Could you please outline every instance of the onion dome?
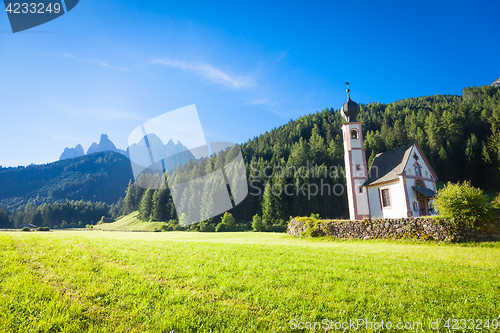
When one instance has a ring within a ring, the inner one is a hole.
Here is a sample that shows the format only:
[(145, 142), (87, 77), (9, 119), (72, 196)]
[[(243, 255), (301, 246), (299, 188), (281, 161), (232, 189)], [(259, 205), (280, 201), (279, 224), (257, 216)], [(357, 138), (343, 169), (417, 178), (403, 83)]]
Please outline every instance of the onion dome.
[[(359, 113), (360, 112), (360, 108), (358, 104), (350, 99), (349, 93), (350, 91), (351, 90), (347, 89), (348, 99), (344, 104), (341, 110), (341, 115), (345, 118), (346, 122), (357, 122), (356, 117)], [(346, 81), (346, 85), (349, 85), (348, 81), (347, 83)]]

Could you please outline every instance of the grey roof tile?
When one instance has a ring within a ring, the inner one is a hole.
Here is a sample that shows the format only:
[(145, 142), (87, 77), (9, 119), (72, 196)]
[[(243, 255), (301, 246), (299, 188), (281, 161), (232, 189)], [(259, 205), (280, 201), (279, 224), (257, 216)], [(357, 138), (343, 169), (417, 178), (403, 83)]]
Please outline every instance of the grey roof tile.
[(370, 168), (368, 180), (362, 185), (365, 186), (374, 185), (397, 179), (403, 172), (414, 144), (411, 144), (407, 146), (398, 148), (393, 150), (377, 154), (374, 159)]

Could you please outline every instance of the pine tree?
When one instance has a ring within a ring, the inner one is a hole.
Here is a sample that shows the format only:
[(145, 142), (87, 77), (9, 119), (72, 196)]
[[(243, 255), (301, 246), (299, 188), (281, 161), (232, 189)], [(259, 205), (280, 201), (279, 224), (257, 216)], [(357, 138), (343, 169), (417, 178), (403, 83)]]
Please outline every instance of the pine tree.
[(136, 201), (137, 197), (137, 188), (135, 184), (134, 185), (130, 179), (129, 182), (128, 187), (126, 191), (126, 195), (124, 201), (124, 214), (129, 214), (137, 209), (137, 205)]
[(157, 189), (154, 193), (152, 200), (152, 204), (151, 219), (153, 221), (167, 221), (171, 218), (168, 213), (168, 205), (167, 207), (168, 199), (167, 191), (162, 189)]
[(318, 126), (316, 123), (313, 128), (311, 137), (309, 141), (309, 145), (310, 157), (314, 162), (316, 164), (321, 164), (325, 162), (326, 154), (326, 150), (324, 138), (320, 135)]
[(263, 219), (266, 220), (270, 221), (274, 219), (274, 208), (273, 201), (272, 186), (271, 181), (268, 181), (265, 187), (264, 193), (262, 197), (262, 204), (261, 202)]
[(150, 219), (152, 207), (153, 205), (153, 201), (152, 201), (155, 191), (154, 189), (147, 189), (141, 201), (139, 211), (139, 218), (144, 221), (146, 221)]
[(306, 141), (301, 137), (299, 141), (292, 146), (290, 155), (288, 161), (288, 165), (291, 166), (298, 167), (306, 165), (307, 162), (309, 158), (309, 149), (307, 141)]

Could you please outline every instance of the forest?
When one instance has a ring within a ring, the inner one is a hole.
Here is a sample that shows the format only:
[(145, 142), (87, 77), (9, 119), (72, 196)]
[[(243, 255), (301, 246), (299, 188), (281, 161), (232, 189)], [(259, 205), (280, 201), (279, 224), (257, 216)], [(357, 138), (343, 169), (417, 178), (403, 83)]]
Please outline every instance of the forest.
[[(175, 184), (189, 180), (219, 169), (232, 160), (240, 149), (243, 156), (249, 185), (247, 197), (229, 212), (240, 222), (248, 222), (258, 214), (265, 225), (284, 226), (291, 216), (308, 216), (316, 213), (322, 218), (344, 218), (348, 216), (346, 195), (337, 184), (344, 184), (343, 144), (341, 134), (341, 127), (344, 121), (338, 109), (328, 109), (301, 117), (252, 139), (245, 143), (197, 162), (192, 161), (161, 178), (166, 184), (163, 188), (147, 189), (141, 187), (139, 182), (130, 182), (122, 200), (109, 207), (106, 216), (117, 217), (138, 210), (141, 219), (145, 221), (162, 221), (177, 220), (177, 215), (169, 184)], [(438, 95), (403, 99), (389, 104), (378, 103), (362, 104), (358, 120), (363, 123), (364, 143), (369, 166), (376, 154), (417, 141), (441, 181), (452, 181), (470, 180), (473, 185), (490, 191), (500, 191), (500, 87), (481, 86), (464, 88), (461, 95)], [(210, 229), (220, 222), (221, 215), (206, 219), (198, 225), (200, 229)], [(14, 223), (14, 216), (26, 214), (27, 206), (10, 215), (9, 221)], [(184, 195), (179, 205), (190, 205), (190, 198)], [(38, 212), (44, 217), (42, 206), (32, 207), (28, 210)], [(53, 224), (62, 224), (61, 218), (54, 217)], [(288, 185), (289, 192), (282, 190)], [(67, 205), (77, 205), (74, 201)], [(202, 197), (203, 206), (207, 203)], [(23, 221), (31, 220), (23, 217)]]

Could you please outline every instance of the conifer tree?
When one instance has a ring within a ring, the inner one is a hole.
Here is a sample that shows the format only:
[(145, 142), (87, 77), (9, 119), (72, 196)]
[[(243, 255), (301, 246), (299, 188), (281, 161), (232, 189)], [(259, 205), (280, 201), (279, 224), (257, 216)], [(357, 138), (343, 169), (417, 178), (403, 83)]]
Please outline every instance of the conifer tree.
[(324, 138), (320, 135), (318, 126), (316, 123), (313, 128), (311, 137), (309, 141), (309, 154), (311, 159), (317, 164), (321, 164), (325, 162), (326, 154), (326, 150)]
[(171, 218), (168, 213), (168, 205), (167, 207), (168, 199), (168, 195), (167, 190), (161, 189), (157, 189), (154, 193), (152, 200), (152, 204), (151, 219), (153, 221), (167, 221)]
[(262, 204), (261, 202), (262, 209), (263, 219), (269, 221), (273, 219), (274, 217), (274, 210), (272, 189), (272, 185), (271, 181), (268, 181), (265, 187), (265, 189), (262, 198)]
[(144, 221), (146, 221), (150, 219), (152, 207), (153, 205), (153, 201), (152, 201), (155, 191), (154, 189), (147, 189), (141, 201), (139, 211), (139, 218)]
[(129, 214), (137, 209), (137, 205), (136, 201), (137, 197), (137, 188), (135, 184), (130, 180), (126, 191), (126, 195), (124, 201), (124, 212), (125, 214)]

